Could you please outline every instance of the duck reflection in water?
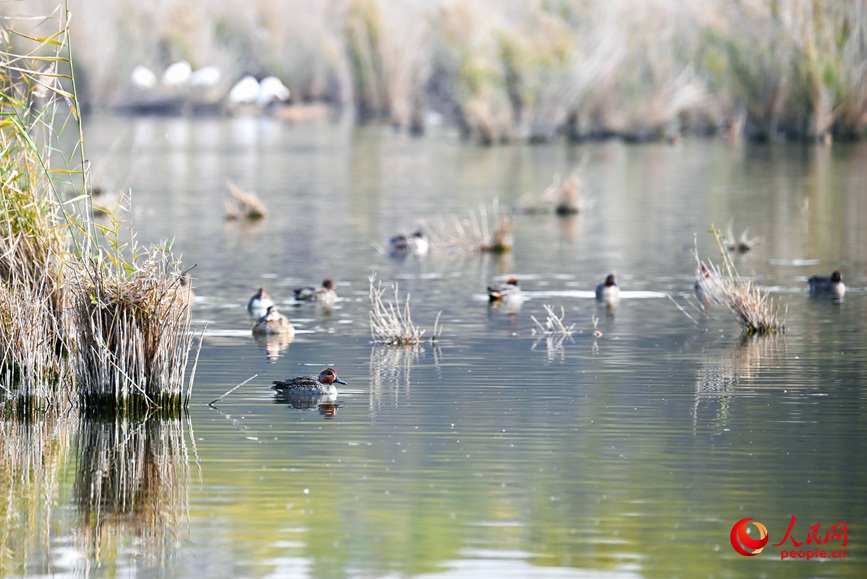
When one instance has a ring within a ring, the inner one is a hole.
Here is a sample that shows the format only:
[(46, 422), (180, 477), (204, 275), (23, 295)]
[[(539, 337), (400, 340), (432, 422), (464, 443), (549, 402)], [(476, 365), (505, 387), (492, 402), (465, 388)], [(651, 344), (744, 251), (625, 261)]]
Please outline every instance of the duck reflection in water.
[(276, 362), (294, 340), (294, 335), (284, 334), (254, 334), (253, 339), (259, 347), (265, 351), (267, 360), (272, 363)]
[(275, 396), (273, 400), (275, 404), (285, 404), (297, 410), (317, 410), (319, 414), (326, 418), (334, 418), (340, 405), (336, 403), (336, 396), (325, 395), (321, 396), (301, 396), (282, 393), (278, 392)]

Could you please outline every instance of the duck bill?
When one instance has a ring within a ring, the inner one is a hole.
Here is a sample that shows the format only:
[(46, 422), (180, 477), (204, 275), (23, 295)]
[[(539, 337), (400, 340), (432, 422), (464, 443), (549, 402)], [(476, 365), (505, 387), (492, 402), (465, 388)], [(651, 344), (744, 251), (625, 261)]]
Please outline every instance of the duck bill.
[(347, 383), (339, 378), (335, 378), (333, 382), (338, 384), (347, 385)]

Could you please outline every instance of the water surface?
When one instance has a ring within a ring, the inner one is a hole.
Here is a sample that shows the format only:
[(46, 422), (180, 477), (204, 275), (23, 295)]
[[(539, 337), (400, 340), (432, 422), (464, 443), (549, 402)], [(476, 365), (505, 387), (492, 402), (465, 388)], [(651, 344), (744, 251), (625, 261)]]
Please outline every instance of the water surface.
[[(867, 556), (867, 397), (864, 390), (867, 151), (863, 146), (754, 146), (688, 139), (679, 146), (609, 143), (482, 148), (463, 143), (443, 129), (418, 140), (379, 127), (352, 129), (336, 125), (288, 125), (261, 119), (96, 119), (85, 127), (95, 177), (106, 190), (132, 188), (132, 224), (141, 242), (170, 238), (195, 275), (195, 320), (205, 335), (188, 419), (129, 433), (172, 476), (150, 481), (151, 491), (134, 497), (155, 512), (108, 519), (98, 555), (75, 538), (88, 513), (83, 474), (94, 461), (92, 425), (56, 437), (68, 442), (55, 511), (47, 515), (55, 532), (10, 567), (20, 573), (78, 573), (88, 568), (110, 575), (249, 577), (621, 577), (860, 576)], [(442, 251), (400, 261), (376, 251), (392, 235), (497, 201), (507, 207), (580, 166), (589, 208), (577, 216), (519, 215), (513, 252), (499, 256)], [(762, 241), (734, 261), (739, 270), (787, 307), (787, 334), (747, 338), (725, 311), (700, 312), (692, 295), (694, 251), (718, 261), (711, 223), (723, 228), (730, 222)], [(766, 525), (776, 544), (795, 515), (794, 538), (804, 542), (810, 525), (848, 523), (846, 560), (779, 562), (780, 546), (750, 558), (735, 553), (728, 536), (735, 522), (749, 516)], [(445, 330), (437, 343), (408, 348), (371, 345), (367, 278), (372, 273), (410, 295), (413, 321), (431, 333), (438, 313)], [(330, 364), (347, 383), (332, 410), (294, 408), (268, 390), (272, 380), (317, 371)], [(263, 284), (300, 331), (289, 344), (254, 341), (244, 303)], [(227, 178), (258, 194), (270, 211), (261, 223), (226, 222)], [(333, 278), (341, 298), (331, 313), (293, 303), (291, 288)], [(488, 305), (484, 287), (517, 275), (529, 298), (516, 315)], [(806, 278), (841, 268), (850, 289), (842, 303), (808, 298)], [(549, 304), (576, 330), (563, 339), (533, 334)], [(615, 271), (625, 294), (613, 310), (593, 300), (591, 289)], [(212, 408), (206, 404), (254, 376)]]

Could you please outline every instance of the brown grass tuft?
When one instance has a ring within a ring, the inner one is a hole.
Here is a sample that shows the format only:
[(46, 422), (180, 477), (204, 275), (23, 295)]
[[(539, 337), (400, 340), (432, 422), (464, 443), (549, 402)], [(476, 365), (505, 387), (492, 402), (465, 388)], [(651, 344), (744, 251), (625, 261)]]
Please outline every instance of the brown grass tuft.
[(256, 220), (263, 219), (267, 213), (266, 207), (256, 193), (242, 189), (229, 179), (227, 186), (232, 197), (232, 201), (225, 201), (225, 213), (226, 219), (233, 220), (239, 219), (244, 220)]
[(785, 331), (785, 308), (780, 313), (780, 305), (771, 298), (769, 292), (758, 290), (751, 282), (740, 277), (732, 262), (726, 247), (724, 238), (715, 227), (713, 231), (723, 259), (722, 267), (700, 260), (696, 249), (695, 254), (697, 265), (696, 273), (697, 283), (706, 301), (721, 305), (733, 314), (747, 334), (765, 334)]
[[(374, 344), (401, 345), (407, 346), (421, 344), (425, 330), (414, 324), (411, 319), (409, 294), (408, 293), (401, 308), (400, 304), (399, 288), (397, 283), (391, 285), (394, 300), (388, 301), (384, 300), (383, 296), (387, 290), (381, 287), (381, 282), (376, 282), (376, 274), (372, 273), (369, 278), (369, 296), (371, 304), (370, 321), (371, 332)], [(438, 340), (442, 333), (442, 329), (439, 325), (439, 314), (434, 326), (433, 334), (430, 339), (432, 342)]]

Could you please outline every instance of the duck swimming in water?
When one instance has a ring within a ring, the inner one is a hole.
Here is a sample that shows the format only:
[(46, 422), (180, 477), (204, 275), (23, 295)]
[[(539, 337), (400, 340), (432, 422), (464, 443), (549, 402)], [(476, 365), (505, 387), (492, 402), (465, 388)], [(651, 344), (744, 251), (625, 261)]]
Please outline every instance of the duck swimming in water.
[(493, 302), (501, 300), (510, 301), (514, 299), (523, 297), (523, 292), (516, 277), (510, 277), (505, 284), (494, 285), (488, 286), (487, 290), (489, 298), (489, 301)]
[(295, 300), (316, 302), (328, 306), (333, 305), (337, 298), (337, 293), (334, 287), (331, 279), (325, 278), (320, 287), (305, 287), (294, 289)]
[(346, 382), (338, 378), (333, 368), (329, 367), (321, 371), (317, 377), (308, 376), (304, 377), (297, 377), (280, 381), (274, 381), (272, 388), (280, 394), (294, 396), (337, 396), (337, 390), (335, 384), (346, 385)]
[(267, 312), (257, 320), (252, 329), (253, 335), (283, 335), (291, 338), (295, 334), (295, 330), (289, 319), (278, 312), (276, 306), (272, 305), (267, 308)]
[(274, 303), (266, 292), (264, 287), (260, 287), (257, 292), (248, 301), (247, 306), (247, 310), (252, 313), (265, 313), (269, 307), (274, 305)]
[(846, 291), (846, 287), (843, 281), (842, 275), (839, 270), (835, 270), (830, 277), (812, 276), (808, 279), (809, 290), (811, 295), (821, 295), (842, 298)]
[(608, 301), (615, 301), (619, 298), (620, 288), (615, 279), (615, 275), (613, 273), (607, 275), (605, 281), (597, 285), (595, 289), (595, 295), (597, 300)]
[(405, 257), (408, 255), (422, 256), (427, 254), (429, 250), (429, 243), (420, 229), (408, 236), (403, 234), (397, 235), (389, 239), (389, 246), (388, 251), (390, 256), (395, 257)]

